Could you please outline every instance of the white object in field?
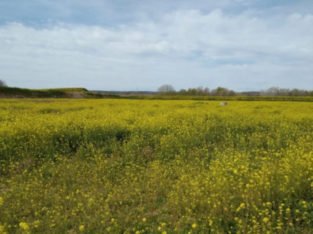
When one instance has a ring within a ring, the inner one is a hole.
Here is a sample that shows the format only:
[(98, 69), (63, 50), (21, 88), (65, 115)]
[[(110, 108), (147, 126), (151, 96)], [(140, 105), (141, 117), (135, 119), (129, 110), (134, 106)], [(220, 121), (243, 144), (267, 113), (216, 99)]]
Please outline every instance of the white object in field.
[(220, 106), (227, 106), (228, 104), (228, 102), (224, 101), (225, 102), (220, 102)]

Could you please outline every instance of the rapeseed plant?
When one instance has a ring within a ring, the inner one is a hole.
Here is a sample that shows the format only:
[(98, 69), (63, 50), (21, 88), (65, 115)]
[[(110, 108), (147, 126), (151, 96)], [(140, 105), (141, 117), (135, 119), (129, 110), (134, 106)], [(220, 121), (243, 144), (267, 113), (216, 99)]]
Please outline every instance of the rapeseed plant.
[(232, 102), (225, 108), (219, 108), (219, 102), (172, 101), (123, 100), (0, 100), (0, 233), (64, 233), (71, 232), (94, 233), (243, 233), (310, 233), (313, 227), (313, 185), (313, 126), (312, 103), (288, 102)]
[(23, 231), (29, 231), (30, 228), (27, 222), (21, 222), (20, 221), (19, 226)]

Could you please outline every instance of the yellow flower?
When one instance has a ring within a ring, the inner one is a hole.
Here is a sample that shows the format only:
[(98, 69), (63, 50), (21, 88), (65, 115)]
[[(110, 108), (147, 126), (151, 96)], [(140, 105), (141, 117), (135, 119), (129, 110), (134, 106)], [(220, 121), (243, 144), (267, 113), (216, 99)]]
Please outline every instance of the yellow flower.
[(266, 202), (266, 206), (269, 207), (273, 206), (272, 205), (272, 203), (270, 202)]
[(167, 232), (166, 231), (162, 231), (162, 234), (167, 234)]
[(41, 221), (37, 220), (33, 222), (34, 227), (37, 228), (39, 227), (40, 223), (40, 222)]
[(143, 218), (142, 221), (145, 222), (148, 220), (145, 218)]
[(264, 217), (263, 220), (264, 223), (268, 223), (269, 222), (269, 218), (268, 217)]
[(80, 225), (79, 228), (79, 229), (80, 232), (84, 232), (85, 228), (85, 226), (84, 225)]
[(209, 221), (209, 226), (212, 226), (213, 224), (213, 220), (209, 219), (208, 223)]
[(196, 229), (198, 225), (195, 223), (193, 223), (192, 226), (193, 229)]
[(240, 205), (236, 210), (236, 212), (238, 212), (243, 209), (245, 208), (245, 203), (241, 203)]
[(5, 232), (5, 227), (4, 226), (0, 224), (0, 233), (3, 234), (7, 234), (6, 230)]
[(27, 231), (29, 230), (29, 225), (25, 222), (21, 222), (20, 221), (19, 226), (22, 230)]

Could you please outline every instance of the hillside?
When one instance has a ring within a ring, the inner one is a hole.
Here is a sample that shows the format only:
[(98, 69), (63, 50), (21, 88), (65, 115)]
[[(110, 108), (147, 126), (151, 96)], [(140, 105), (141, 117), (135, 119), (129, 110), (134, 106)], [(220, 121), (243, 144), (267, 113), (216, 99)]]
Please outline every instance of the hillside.
[(12, 87), (0, 87), (0, 98), (85, 98), (91, 96), (96, 96), (93, 94), (89, 93), (87, 89), (83, 88), (69, 88), (47, 89), (28, 89)]

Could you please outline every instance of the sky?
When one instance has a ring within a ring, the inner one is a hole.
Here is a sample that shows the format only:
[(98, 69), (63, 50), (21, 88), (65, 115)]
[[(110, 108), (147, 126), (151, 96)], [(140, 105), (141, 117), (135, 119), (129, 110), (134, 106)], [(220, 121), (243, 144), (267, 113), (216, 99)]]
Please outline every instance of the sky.
[(163, 84), (171, 84), (177, 89), (196, 87), (207, 87), (211, 89), (221, 86), (238, 91), (263, 90), (270, 87), (295, 88), (313, 90), (313, 0), (133, 0), (0, 0), (0, 80), (4, 80), (9, 86), (32, 88), (75, 87), (85, 87), (92, 90), (142, 90), (153, 91)]

